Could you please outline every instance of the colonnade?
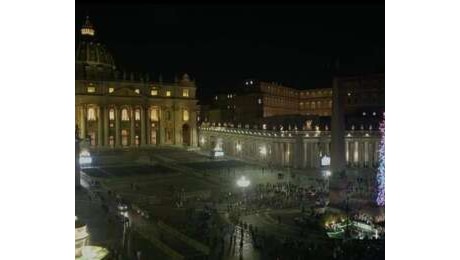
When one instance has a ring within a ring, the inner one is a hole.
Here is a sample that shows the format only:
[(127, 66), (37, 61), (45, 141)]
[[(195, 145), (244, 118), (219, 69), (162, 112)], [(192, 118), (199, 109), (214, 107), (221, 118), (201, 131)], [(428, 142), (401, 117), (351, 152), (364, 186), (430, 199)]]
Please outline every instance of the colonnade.
[[(258, 134), (250, 135), (231, 132), (219, 131), (211, 131), (201, 129), (199, 134), (200, 146), (204, 150), (211, 150), (213, 142), (216, 138), (222, 138), (224, 154), (244, 159), (267, 163), (269, 165), (285, 167), (302, 168), (321, 168), (321, 160), (325, 155), (330, 157), (331, 147), (331, 140), (330, 135), (326, 135), (306, 137), (302, 134), (293, 135), (289, 138), (272, 135), (269, 137)], [(350, 137), (345, 137), (346, 156), (346, 160), (349, 167), (376, 167), (378, 164), (378, 152), (380, 137), (377, 134), (373, 135)]]

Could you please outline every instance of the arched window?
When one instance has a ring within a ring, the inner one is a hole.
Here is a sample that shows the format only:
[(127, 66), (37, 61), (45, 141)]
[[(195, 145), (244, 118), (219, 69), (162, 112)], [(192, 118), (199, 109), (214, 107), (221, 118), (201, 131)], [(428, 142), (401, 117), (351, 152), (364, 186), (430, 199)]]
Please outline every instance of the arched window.
[(140, 121), (141, 117), (140, 113), (140, 109), (136, 109), (135, 112), (135, 119), (136, 121)]
[(123, 110), (122, 108), (121, 119), (123, 121), (129, 121), (129, 118), (128, 111), (125, 107)]
[(87, 120), (90, 121), (95, 121), (96, 119), (96, 117), (95, 108), (91, 107), (89, 109), (88, 107), (87, 116)]
[(189, 111), (186, 109), (184, 109), (183, 112), (183, 121), (188, 121), (189, 119)]
[(159, 120), (158, 111), (158, 109), (156, 108), (152, 108), (151, 111), (150, 115), (151, 121), (155, 122)]
[(109, 112), (109, 120), (115, 120), (115, 113), (114, 109), (110, 109)]

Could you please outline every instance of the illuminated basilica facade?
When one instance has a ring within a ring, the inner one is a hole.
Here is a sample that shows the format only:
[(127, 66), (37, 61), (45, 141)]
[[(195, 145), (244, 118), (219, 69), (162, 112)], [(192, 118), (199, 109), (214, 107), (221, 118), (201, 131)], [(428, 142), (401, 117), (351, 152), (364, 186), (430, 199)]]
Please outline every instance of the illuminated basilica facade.
[(192, 146), (197, 146), (197, 113), (196, 86), (194, 81), (186, 74), (170, 83), (163, 82), (161, 78), (156, 82), (149, 79), (149, 75), (132, 74), (122, 73), (118, 71), (113, 58), (104, 45), (97, 41), (94, 28), (87, 18), (80, 32), (80, 39), (76, 52), (75, 120), (79, 130), (79, 137), (87, 140), (90, 146), (96, 148), (139, 147), (163, 145)]

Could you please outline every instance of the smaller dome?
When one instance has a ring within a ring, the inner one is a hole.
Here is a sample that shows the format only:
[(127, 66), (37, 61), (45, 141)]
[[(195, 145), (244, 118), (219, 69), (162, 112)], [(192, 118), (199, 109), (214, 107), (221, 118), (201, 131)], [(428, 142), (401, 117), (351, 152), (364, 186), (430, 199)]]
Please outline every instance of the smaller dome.
[(88, 17), (87, 15), (85, 23), (82, 27), (81, 32), (82, 35), (93, 36), (94, 36), (95, 32), (94, 28), (89, 19), (89, 15)]

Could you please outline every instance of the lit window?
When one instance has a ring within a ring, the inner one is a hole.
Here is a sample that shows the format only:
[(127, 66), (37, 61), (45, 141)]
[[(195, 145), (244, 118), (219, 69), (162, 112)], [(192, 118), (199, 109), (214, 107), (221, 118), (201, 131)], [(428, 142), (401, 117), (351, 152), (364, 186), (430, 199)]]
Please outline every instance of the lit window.
[(303, 107), (304, 103), (302, 102), (300, 102), (300, 106)]
[(183, 110), (183, 121), (188, 121), (189, 119), (189, 114), (188, 110), (184, 109), (186, 110)]
[(166, 96), (169, 97), (171, 96), (171, 91), (167, 90), (169, 91), (166, 91)]
[(109, 120), (115, 120), (115, 113), (114, 109), (110, 109), (109, 112)]
[(376, 112), (373, 112), (373, 116), (376, 116)]
[(138, 94), (140, 94), (140, 89), (135, 89), (135, 92)]
[(123, 110), (122, 108), (121, 119), (123, 121), (129, 121), (129, 118), (128, 111), (125, 107)]
[(95, 121), (96, 119), (95, 109), (93, 108), (89, 108), (87, 112), (87, 117), (88, 121)]
[(258, 104), (262, 104), (262, 99), (260, 97), (258, 100)]
[(158, 90), (156, 89), (152, 89), (151, 92), (151, 96), (157, 96), (158, 94)]
[(141, 110), (137, 109), (135, 111), (135, 119), (136, 121), (140, 121), (141, 116), (140, 115), (140, 111)]
[(349, 92), (346, 94), (349, 96), (351, 96), (351, 93)]
[(159, 117), (158, 114), (159, 116), (158, 109), (156, 108), (152, 108), (151, 111), (151, 117), (150, 115), (151, 121), (157, 122), (156, 121), (160, 120), (159, 119)]
[(218, 100), (218, 96), (215, 96), (215, 100)]
[(110, 93), (114, 92), (114, 88), (110, 87), (112, 88), (109, 88), (109, 93)]
[(90, 93), (94, 93), (96, 90), (96, 88), (94, 87), (87, 87), (87, 92)]
[(365, 116), (366, 116), (366, 112), (363, 112), (362, 115)]
[(183, 89), (182, 94), (183, 97), (189, 97), (189, 89)]

